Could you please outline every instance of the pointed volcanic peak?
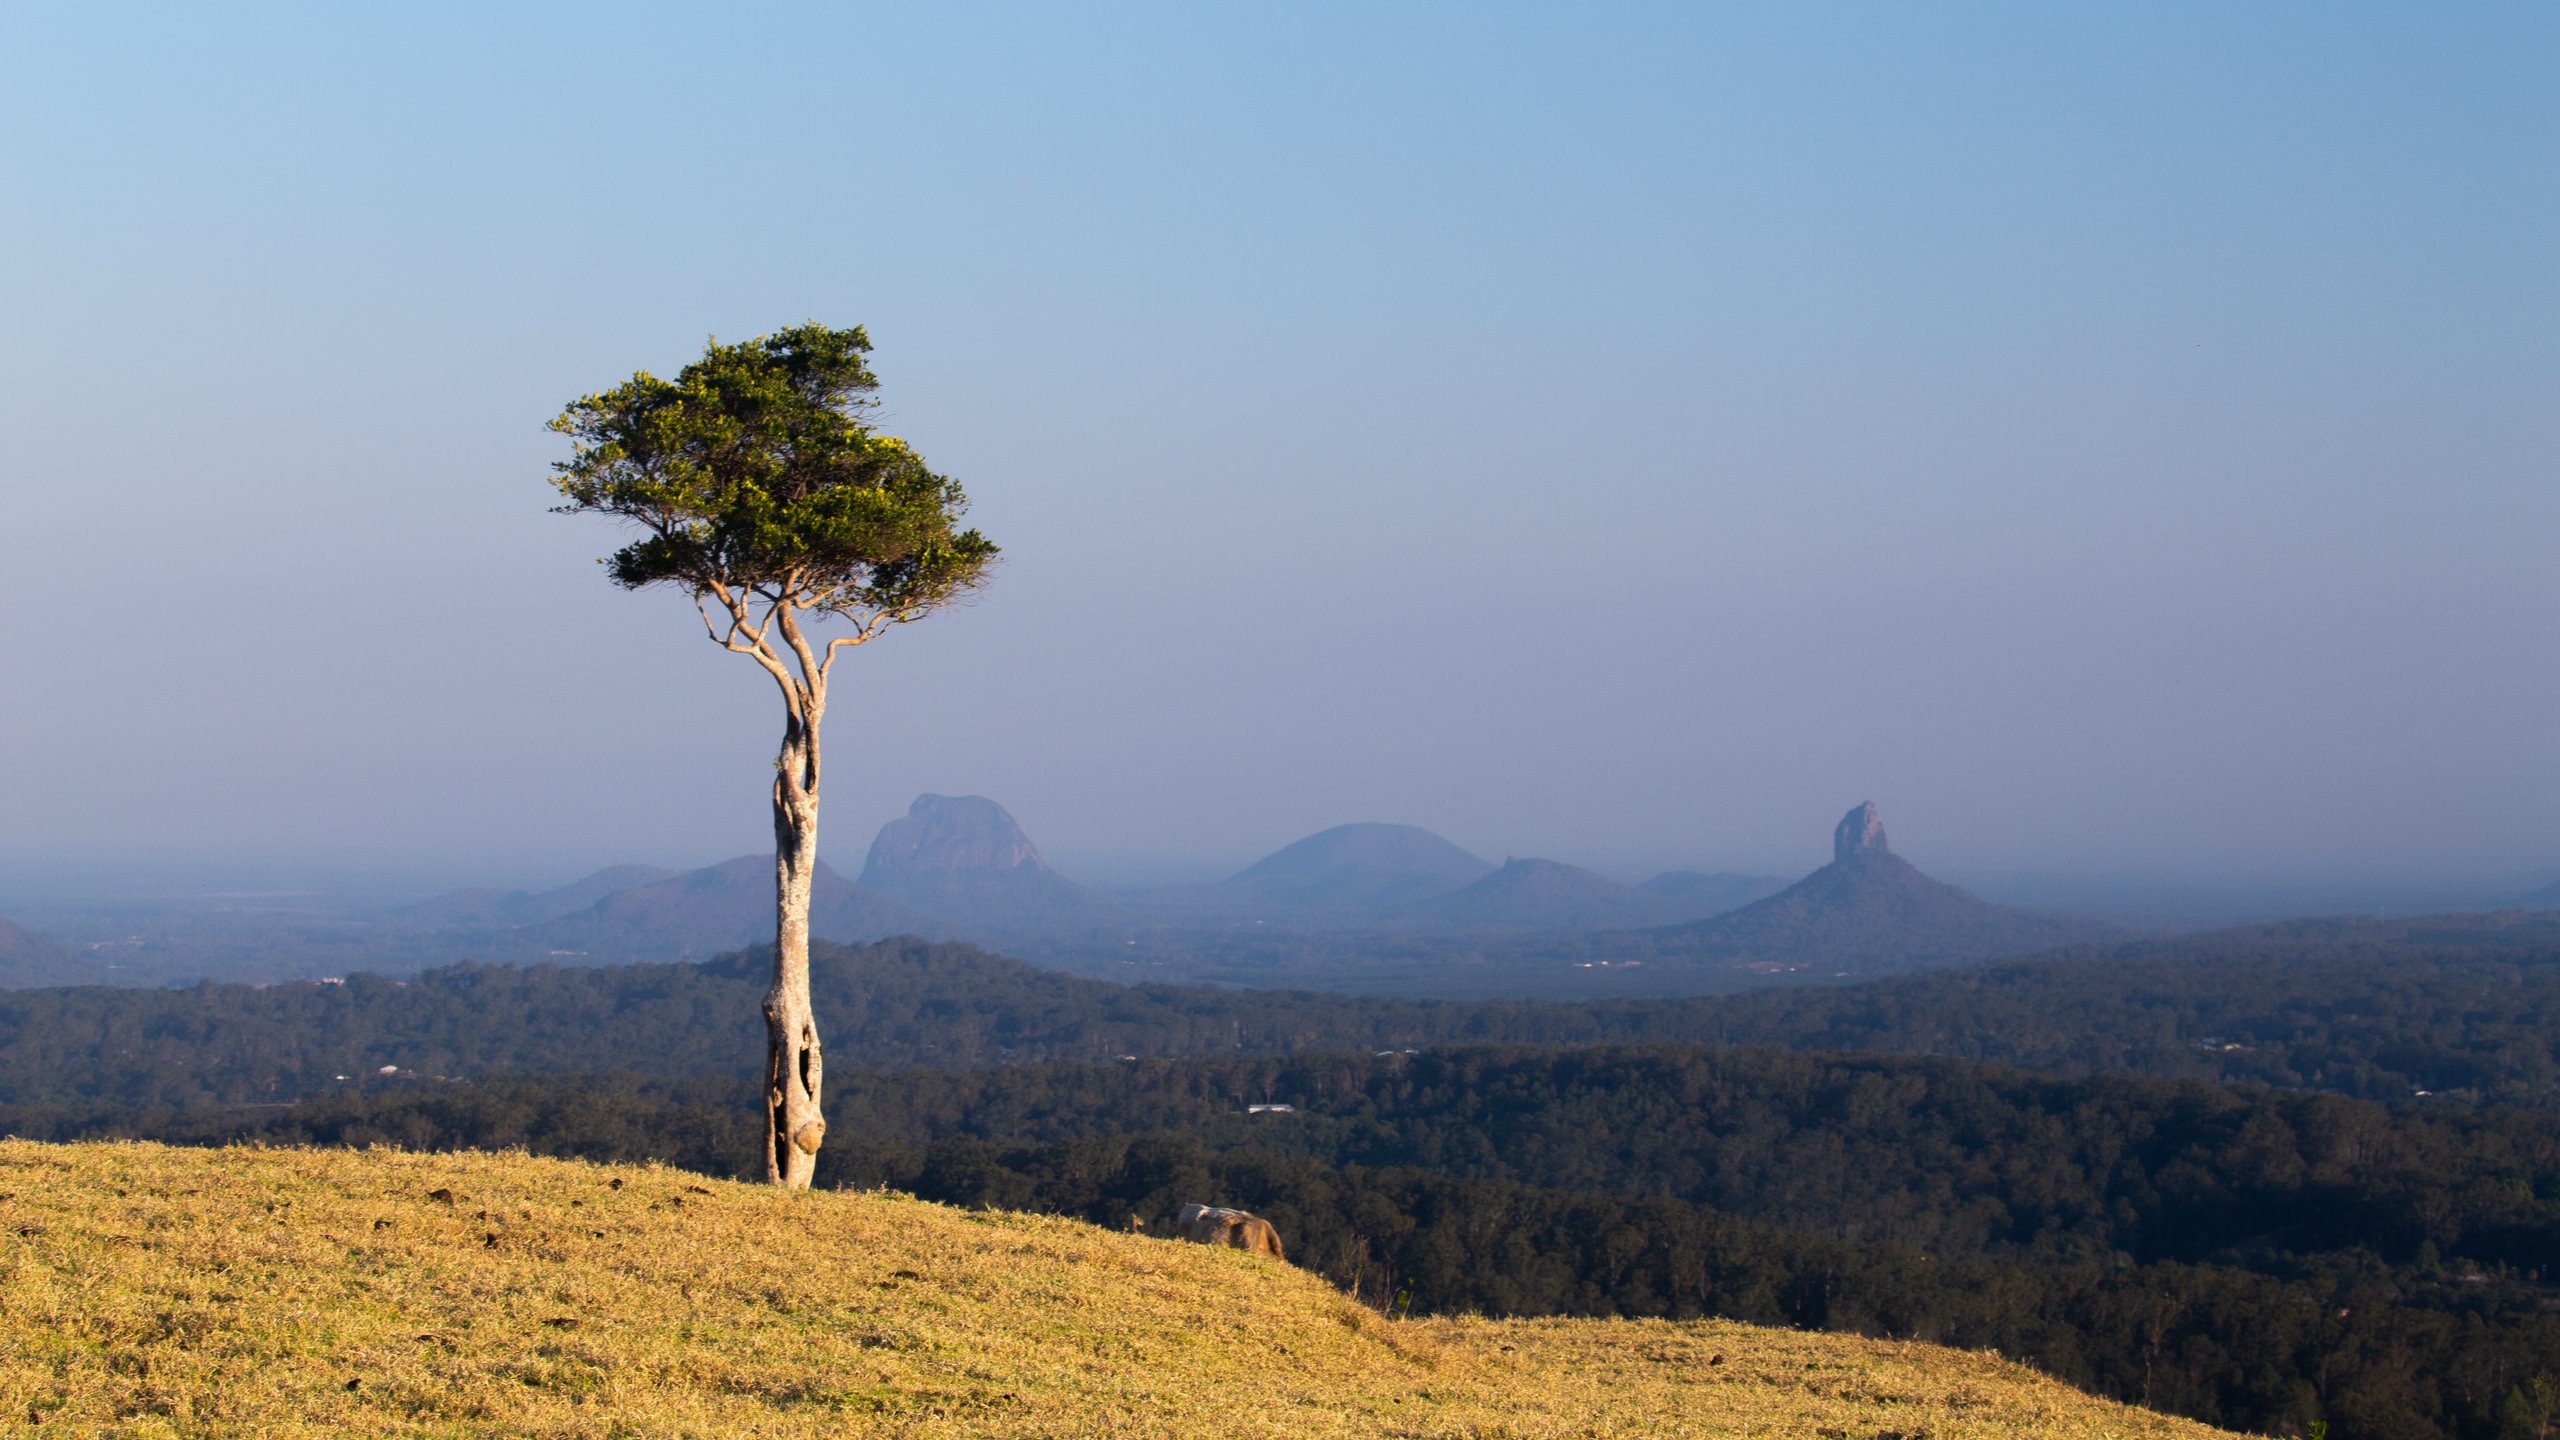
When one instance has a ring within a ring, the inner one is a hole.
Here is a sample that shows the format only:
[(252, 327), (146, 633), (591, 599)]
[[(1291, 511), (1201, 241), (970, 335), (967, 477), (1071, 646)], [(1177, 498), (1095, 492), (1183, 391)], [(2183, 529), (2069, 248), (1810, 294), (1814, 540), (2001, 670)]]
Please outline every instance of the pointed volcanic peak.
[(1355, 911), (1387, 909), (1443, 895), (1486, 877), (1496, 867), (1438, 835), (1414, 826), (1355, 822), (1300, 839), (1239, 872), (1219, 887), (1238, 901), (1282, 910)]
[(2122, 932), (2100, 923), (2000, 906), (1926, 876), (1891, 851), (1877, 808), (1870, 802), (1851, 810), (1835, 829), (1833, 862), (1786, 889), (1728, 914), (1661, 932), (1681, 938), (1698, 957), (1756, 970), (1799, 970), (1862, 975), (1942, 968), (2120, 936)]
[(1448, 894), (1399, 909), (1395, 918), (1460, 929), (1488, 928), (1542, 930), (1611, 929), (1663, 925), (1681, 918), (1671, 901), (1580, 868), (1550, 860), (1514, 858), (1483, 877)]
[(1888, 840), (1876, 805), (1870, 800), (1849, 811), (1834, 829), (1834, 864), (1843, 864), (1891, 855)]
[[(700, 959), (773, 940), (775, 924), (775, 863), (772, 855), (749, 855), (649, 884), (612, 892), (580, 912), (507, 932), (501, 937), (515, 950), (575, 965)], [(860, 943), (908, 933), (939, 939), (950, 934), (953, 927), (846, 881), (822, 860), (812, 877), (811, 935), (844, 943)]]
[(982, 796), (919, 795), (906, 815), (883, 826), (870, 849), (859, 886), (950, 922), (999, 933), (1022, 933), (1094, 923), (1113, 913), (1115, 907), (1052, 871), (1019, 825), (1002, 806)]
[(6, 919), (0, 917), (0, 988), (22, 989), (110, 983), (98, 968), (57, 944)]

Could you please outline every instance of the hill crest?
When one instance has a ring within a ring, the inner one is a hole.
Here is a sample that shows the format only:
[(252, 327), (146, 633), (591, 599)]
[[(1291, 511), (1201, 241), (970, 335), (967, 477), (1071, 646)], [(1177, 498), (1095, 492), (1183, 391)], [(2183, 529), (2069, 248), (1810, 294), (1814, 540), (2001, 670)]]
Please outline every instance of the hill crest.
[(2086, 1396), (2008, 1361), (1930, 1346), (1708, 1321), (1387, 1321), (1305, 1272), (1257, 1257), (1027, 1214), (970, 1212), (874, 1193), (788, 1193), (653, 1167), (607, 1167), (513, 1155), (38, 1145), (0, 1142), (0, 1220), (15, 1234), (11, 1302), (0, 1322), (0, 1382), (53, 1431), (98, 1433), (140, 1414), (220, 1418), (224, 1429), (280, 1436), (634, 1432), (691, 1434), (993, 1436), (1117, 1433), (1142, 1414), (1147, 1433), (1166, 1436), (1448, 1434), (1951, 1433), (1990, 1437), (2205, 1437), (2223, 1432)]
[(1403, 908), (1395, 916), (1456, 928), (1512, 928), (1542, 930), (1631, 928), (1669, 923), (1677, 918), (1678, 906), (1664, 897), (1608, 879), (1589, 870), (1542, 858), (1512, 858), (1489, 874), (1450, 893)]
[(475, 888), (446, 892), (393, 912), (398, 919), (412, 924), (502, 928), (531, 925), (577, 913), (616, 893), (672, 879), (685, 872), (639, 864), (619, 864), (603, 868), (566, 885), (540, 891)]
[[(582, 959), (614, 962), (700, 960), (771, 940), (774, 924), (774, 860), (767, 854), (745, 856), (648, 884), (614, 891), (581, 911), (505, 933), (509, 941), (571, 963)], [(811, 935), (850, 944), (907, 934), (944, 937), (954, 929), (894, 899), (852, 884), (821, 860), (812, 876)]]
[(1495, 867), (1437, 834), (1411, 825), (1364, 822), (1337, 826), (1300, 839), (1234, 874), (1220, 889), (1284, 908), (1337, 911), (1383, 909), (1440, 896), (1487, 876)]

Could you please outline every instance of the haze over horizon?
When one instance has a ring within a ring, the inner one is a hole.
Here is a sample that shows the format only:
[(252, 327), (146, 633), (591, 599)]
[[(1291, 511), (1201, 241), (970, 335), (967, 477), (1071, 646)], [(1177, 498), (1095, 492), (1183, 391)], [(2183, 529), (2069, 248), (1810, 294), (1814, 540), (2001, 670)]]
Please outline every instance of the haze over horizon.
[(2560, 11), (2522, 5), (2056, 13), (2031, 7), (1203, 12), (849, 9), (750, 25), (664, 8), (209, 15), (169, 6), (15, 16), (0, 62), (0, 473), (18, 623), (0, 629), (0, 895), (76, 874), (398, 876), (525, 884), (618, 860), (694, 865), (761, 848), (777, 706), (753, 667), (706, 645), (680, 597), (615, 593), (595, 568), (610, 531), (549, 513), (547, 418), (572, 397), (804, 318), (870, 327), (889, 428), (966, 484), (1007, 561), (983, 601), (857, 655), (831, 718), (824, 851), (843, 870), (918, 791), (994, 796), (1075, 879), (1209, 878), (1326, 825), (1380, 819), (1429, 827), (1488, 857), (1800, 874), (1845, 806), (1876, 800), (1901, 850), (1935, 875), (2470, 881), (2560, 868), (2560, 692), (2551, 561), (2560, 455)]

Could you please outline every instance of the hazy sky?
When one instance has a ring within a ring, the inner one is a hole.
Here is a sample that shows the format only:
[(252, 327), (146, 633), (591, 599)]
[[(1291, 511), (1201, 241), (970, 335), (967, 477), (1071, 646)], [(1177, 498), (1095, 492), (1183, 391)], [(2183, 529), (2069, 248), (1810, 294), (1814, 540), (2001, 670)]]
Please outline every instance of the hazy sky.
[(546, 419), (579, 393), (805, 318), (870, 327), (892, 428), (965, 483), (1008, 562), (980, 605), (891, 636), (851, 665), (830, 725), (825, 849), (843, 866), (920, 789), (999, 798), (1068, 873), (1103, 880), (1221, 870), (1325, 824), (1373, 818), (1426, 824), (1490, 856), (1783, 869), (1819, 862), (1840, 811), (1876, 799), (1901, 849), (1928, 868), (2103, 874), (2474, 872), (2560, 865), (2560, 6), (2327, 5), (764, 7), (17, 7), (0, 26), (0, 873), (131, 857), (564, 870), (610, 859), (700, 862), (767, 844), (763, 791), (779, 720), (770, 686), (702, 639), (685, 601), (605, 585), (606, 526), (548, 514)]

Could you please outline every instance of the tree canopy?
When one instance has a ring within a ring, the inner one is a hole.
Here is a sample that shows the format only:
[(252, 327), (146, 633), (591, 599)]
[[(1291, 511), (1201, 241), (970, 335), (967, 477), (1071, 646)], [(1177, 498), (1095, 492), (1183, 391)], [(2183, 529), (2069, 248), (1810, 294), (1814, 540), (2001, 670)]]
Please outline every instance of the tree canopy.
[(738, 344), (713, 343), (672, 381), (641, 372), (619, 387), (572, 402), (550, 426), (577, 442), (573, 457), (554, 466), (565, 513), (603, 513), (635, 523), (643, 533), (605, 561), (616, 584), (629, 588), (672, 582), (705, 601), (716, 598), (738, 623), (751, 603), (844, 616), (862, 637), (947, 605), (981, 583), (998, 549), (975, 530), (955, 527), (968, 502), (958, 482), (933, 472), (914, 448), (868, 423), (877, 384), (865, 358), (871, 345), (862, 327), (831, 329), (813, 322)]

